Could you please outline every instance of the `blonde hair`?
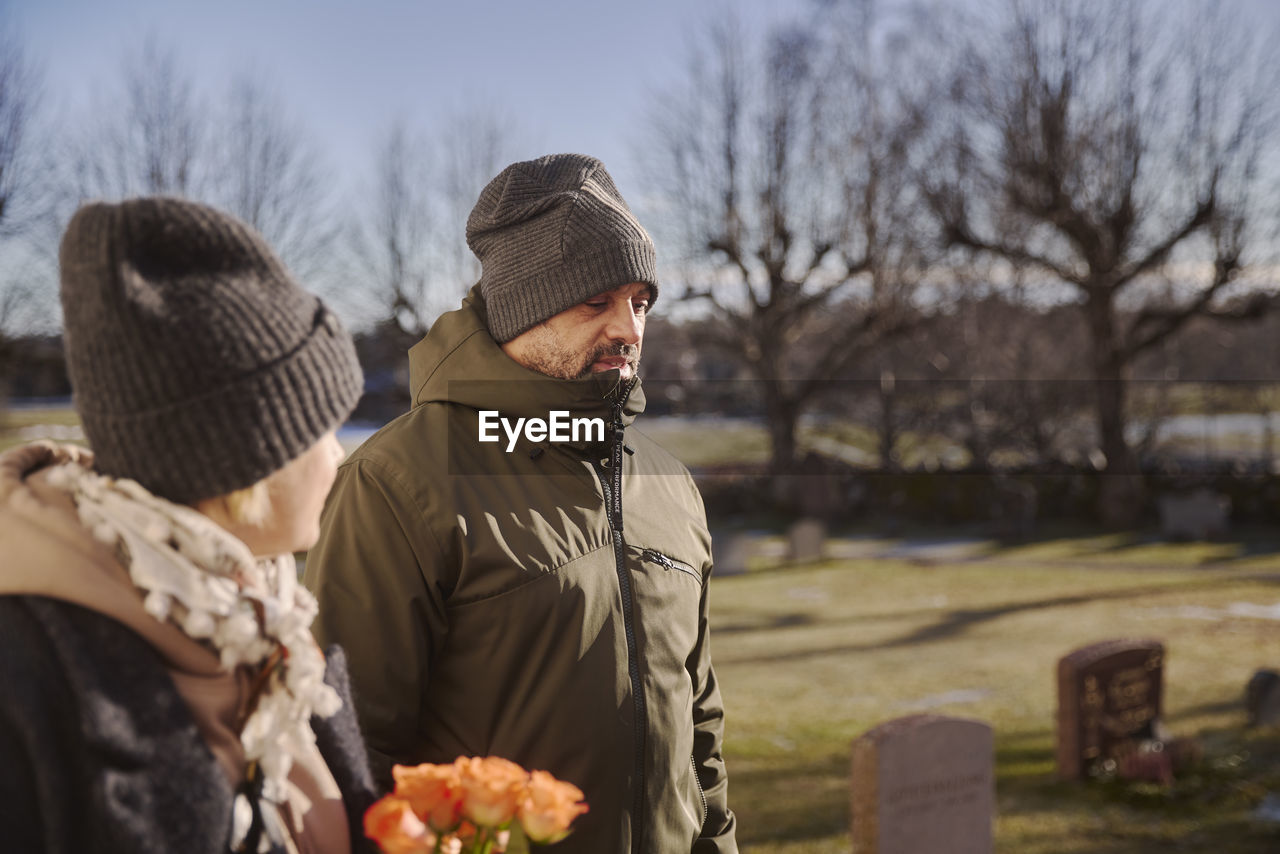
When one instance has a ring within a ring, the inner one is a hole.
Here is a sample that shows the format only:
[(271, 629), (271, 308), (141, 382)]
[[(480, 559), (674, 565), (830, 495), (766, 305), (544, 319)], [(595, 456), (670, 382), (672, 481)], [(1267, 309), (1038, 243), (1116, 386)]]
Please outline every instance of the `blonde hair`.
[(266, 478), (246, 487), (232, 492), (220, 497), (232, 522), (262, 528), (272, 515), (272, 508), (269, 489)]

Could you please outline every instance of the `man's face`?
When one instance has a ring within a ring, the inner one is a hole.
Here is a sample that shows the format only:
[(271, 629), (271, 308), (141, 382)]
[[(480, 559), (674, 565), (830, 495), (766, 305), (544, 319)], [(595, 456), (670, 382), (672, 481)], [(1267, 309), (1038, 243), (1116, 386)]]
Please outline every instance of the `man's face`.
[(650, 286), (644, 283), (630, 283), (596, 295), (552, 317), (502, 345), (504, 352), (521, 366), (558, 379), (577, 379), (596, 372), (619, 369), (624, 380), (636, 376), (646, 316), (651, 296)]

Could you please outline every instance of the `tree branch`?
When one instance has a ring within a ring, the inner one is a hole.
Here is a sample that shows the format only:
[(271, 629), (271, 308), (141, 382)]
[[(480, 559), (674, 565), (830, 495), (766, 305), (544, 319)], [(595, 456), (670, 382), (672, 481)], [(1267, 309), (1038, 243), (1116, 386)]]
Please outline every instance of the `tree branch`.
[(1216, 203), (1215, 197), (1211, 194), (1207, 200), (1200, 202), (1191, 216), (1175, 231), (1159, 244), (1151, 249), (1146, 255), (1126, 266), (1123, 272), (1113, 280), (1113, 290), (1118, 291), (1138, 276), (1160, 264), (1177, 245), (1200, 228), (1207, 224), (1215, 213)]
[[(1149, 308), (1139, 313), (1131, 325), (1125, 337), (1125, 348), (1129, 359), (1160, 342), (1184, 326), (1192, 317), (1199, 316), (1222, 320), (1246, 320), (1261, 317), (1270, 308), (1271, 298), (1264, 294), (1257, 294), (1239, 309), (1214, 311), (1207, 309), (1212, 300), (1232, 279), (1239, 268), (1239, 258), (1238, 253), (1218, 258), (1216, 265), (1214, 281), (1191, 302), (1182, 308), (1164, 310)], [(1142, 328), (1154, 325), (1154, 329), (1144, 335), (1140, 335)]]
[(967, 223), (947, 221), (943, 223), (944, 229), (944, 240), (951, 246), (959, 246), (996, 255), (1017, 263), (1031, 264), (1043, 268), (1064, 281), (1087, 291), (1088, 285), (1083, 278), (1051, 259), (1021, 246), (986, 240), (977, 236), (968, 228)]
[(738, 244), (726, 237), (715, 237), (707, 241), (707, 249), (712, 252), (718, 251), (724, 253), (731, 264), (738, 269), (742, 277), (742, 282), (754, 309), (759, 312), (761, 305), (759, 299), (750, 283), (750, 272)]

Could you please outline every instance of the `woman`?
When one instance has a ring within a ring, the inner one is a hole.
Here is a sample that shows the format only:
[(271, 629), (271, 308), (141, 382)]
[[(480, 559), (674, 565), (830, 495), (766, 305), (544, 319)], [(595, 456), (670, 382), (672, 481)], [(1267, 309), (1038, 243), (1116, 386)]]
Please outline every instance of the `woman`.
[(64, 338), (76, 404), (92, 452), (40, 442), (0, 455), (0, 849), (25, 852), (309, 852), (339, 854), (365, 849), (360, 820), (374, 793), (351, 705), (341, 650), (331, 648), (327, 661), (309, 633), (316, 603), (298, 583), (292, 554), (315, 543), (321, 509), (342, 453), (334, 434), (360, 397), (361, 376), (351, 339), (320, 301), (297, 285), (256, 231), (204, 205), (164, 197), (81, 207), (68, 226), (60, 251)]

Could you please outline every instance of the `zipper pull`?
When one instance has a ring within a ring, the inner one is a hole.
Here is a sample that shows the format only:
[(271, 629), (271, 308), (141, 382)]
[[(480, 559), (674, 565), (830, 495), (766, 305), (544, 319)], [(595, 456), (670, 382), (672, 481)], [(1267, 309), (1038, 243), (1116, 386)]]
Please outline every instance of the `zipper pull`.
[(668, 571), (674, 568), (673, 562), (664, 555), (651, 549), (645, 549), (642, 553), (642, 559), (648, 560), (661, 566)]

